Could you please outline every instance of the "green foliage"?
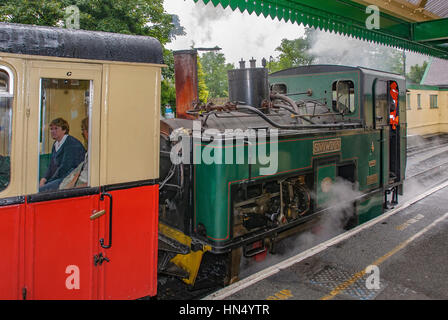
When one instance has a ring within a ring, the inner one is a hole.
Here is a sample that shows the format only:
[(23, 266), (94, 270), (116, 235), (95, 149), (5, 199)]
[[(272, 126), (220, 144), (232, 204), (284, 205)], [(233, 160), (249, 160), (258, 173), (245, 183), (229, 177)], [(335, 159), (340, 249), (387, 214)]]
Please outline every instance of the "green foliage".
[(399, 50), (395, 49), (390, 49), (389, 47), (389, 52), (385, 51), (386, 63), (386, 67), (388, 71), (400, 74), (404, 74), (404, 59), (403, 52)]
[[(168, 43), (178, 35), (185, 35), (184, 28), (180, 26), (178, 17), (170, 15), (164, 11), (163, 0), (0, 0), (0, 21), (4, 22), (64, 27), (67, 18), (65, 8), (71, 5), (77, 5), (80, 11), (80, 29), (156, 37), (164, 45)], [(175, 94), (173, 82), (174, 74), (174, 59), (171, 51), (164, 49), (164, 59), (169, 68), (163, 68), (162, 97), (162, 104), (175, 104)]]
[(174, 83), (175, 82), (171, 79), (163, 79), (161, 83), (161, 91), (162, 111), (162, 115), (166, 114), (165, 113), (165, 105), (169, 105), (173, 108), (172, 109), (174, 113), (176, 109), (175, 104), (176, 106), (176, 91)]
[(80, 21), (81, 29), (101, 31), (128, 34), (142, 35), (155, 37), (163, 44), (168, 43), (174, 35), (172, 33), (174, 26), (172, 23), (172, 16), (164, 12), (163, 4), (163, 0), (52, 0), (4, 0), (0, 2), (0, 21), (18, 23), (52, 26), (65, 26), (65, 8), (71, 5), (76, 5), (80, 10)]
[(197, 62), (198, 68), (197, 72), (198, 74), (198, 89), (199, 101), (203, 103), (207, 103), (209, 92), (207, 86), (205, 82), (205, 74), (202, 67), (201, 60), (198, 56)]
[(428, 66), (428, 63), (425, 61), (422, 66), (418, 65), (411, 66), (410, 71), (407, 76), (410, 81), (417, 84), (420, 84), (423, 77)]
[(209, 96), (213, 98), (224, 97), (228, 97), (228, 80), (227, 71), (234, 68), (234, 64), (226, 63), (224, 54), (211, 51), (203, 54), (201, 58), (200, 57), (203, 70), (205, 74), (205, 83), (209, 90)]
[(40, 25), (45, 26), (56, 26), (61, 23), (64, 16), (64, 6), (63, 1), (35, 0), (2, 0), (0, 3), (0, 21), (3, 22)]
[(176, 98), (176, 94), (174, 80), (174, 59), (173, 52), (170, 50), (164, 49), (163, 53), (164, 57), (164, 61), (167, 67), (162, 69), (162, 77), (163, 79), (161, 83), (161, 97), (162, 111), (164, 115), (164, 106), (167, 104), (171, 105), (175, 112)]
[(272, 60), (268, 62), (267, 67), (271, 72), (275, 72), (281, 70), (304, 65), (310, 65), (314, 62), (315, 57), (308, 52), (312, 46), (310, 34), (312, 33), (311, 29), (307, 29), (305, 33), (304, 37), (292, 40), (282, 39), (280, 46), (276, 48), (276, 51), (281, 52), (277, 59)]
[(151, 36), (156, 38), (164, 45), (170, 41), (170, 34), (173, 28), (171, 15), (164, 12), (163, 4), (163, 0), (75, 0), (67, 1), (67, 5), (73, 4), (78, 6), (81, 13), (80, 19), (81, 29), (98, 30), (117, 33)]

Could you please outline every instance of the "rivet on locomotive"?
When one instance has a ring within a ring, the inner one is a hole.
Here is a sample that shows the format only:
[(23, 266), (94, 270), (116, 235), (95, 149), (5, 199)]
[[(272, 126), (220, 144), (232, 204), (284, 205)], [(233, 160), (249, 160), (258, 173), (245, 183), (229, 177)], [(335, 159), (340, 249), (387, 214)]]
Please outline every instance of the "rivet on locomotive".
[[(324, 217), (334, 215), (337, 207), (344, 201), (344, 213), (338, 221), (346, 230), (381, 215), (387, 207), (395, 205), (403, 191), (406, 162), (406, 122), (405, 79), (400, 75), (365, 68), (328, 65), (302, 66), (269, 74), (264, 64), (257, 68), (253, 59), (247, 69), (243, 60), (239, 69), (228, 71), (229, 101), (222, 105), (198, 103), (196, 60), (197, 52), (192, 50), (175, 52), (177, 99), (177, 118), (161, 120), (160, 153), (159, 252), (158, 272), (178, 277), (193, 287), (201, 287), (206, 282), (213, 281), (225, 286), (238, 279), (241, 256), (252, 257), (268, 252), (275, 253), (275, 244), (281, 239), (309, 229)], [(341, 181), (349, 185), (349, 189), (338, 188)]]

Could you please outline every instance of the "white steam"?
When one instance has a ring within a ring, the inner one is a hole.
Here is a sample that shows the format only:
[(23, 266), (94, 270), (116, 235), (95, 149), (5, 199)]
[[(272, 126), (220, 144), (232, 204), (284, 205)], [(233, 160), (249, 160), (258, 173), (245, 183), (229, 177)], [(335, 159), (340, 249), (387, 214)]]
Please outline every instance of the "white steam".
[[(264, 260), (256, 262), (254, 259), (243, 259), (241, 267), (241, 278), (256, 272), (306, 250), (344, 232), (347, 224), (354, 213), (354, 201), (363, 194), (359, 190), (359, 183), (352, 183), (339, 177), (334, 181), (329, 193), (328, 200), (325, 207), (330, 209), (311, 229), (299, 232), (295, 235), (280, 241), (277, 245), (275, 254), (268, 254)], [(315, 194), (311, 195), (315, 200)], [(371, 203), (369, 202), (366, 207)]]

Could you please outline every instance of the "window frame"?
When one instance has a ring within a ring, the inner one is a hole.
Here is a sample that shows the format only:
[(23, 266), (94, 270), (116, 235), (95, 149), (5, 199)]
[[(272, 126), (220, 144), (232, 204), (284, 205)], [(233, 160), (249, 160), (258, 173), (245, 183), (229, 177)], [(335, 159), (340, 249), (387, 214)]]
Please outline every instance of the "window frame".
[(373, 84), (374, 89), (373, 93), (373, 97), (374, 105), (373, 103), (374, 117), (374, 128), (378, 130), (389, 125), (389, 108), (388, 104), (389, 94), (389, 81), (385, 79), (381, 78), (376, 78)]
[(430, 109), (438, 109), (438, 94), (430, 94)]
[(10, 107), (11, 115), (9, 119), (10, 126), (8, 147), (9, 151), (9, 180), (7, 185), (4, 189), (0, 189), (0, 194), (4, 192), (11, 186), (12, 176), (12, 163), (11, 159), (12, 155), (13, 135), (14, 134), (13, 129), (14, 107), (14, 102), (15, 94), (14, 96), (15, 88), (15, 75), (12, 69), (8, 66), (4, 64), (0, 64), (0, 70), (6, 73), (8, 77), (8, 90), (4, 92), (0, 92), (0, 97), (8, 98), (11, 99), (10, 103)]
[(283, 94), (287, 94), (288, 92), (288, 88), (287, 84), (282, 82), (283, 83), (272, 83), (271, 86), (271, 91), (274, 91), (274, 87), (277, 86), (284, 86), (285, 90), (284, 90), (285, 92), (284, 93), (276, 91), (274, 92), (276, 93)]
[[(347, 115), (352, 115), (356, 114), (356, 99), (355, 82), (351, 79), (339, 79), (335, 81), (334, 81), (331, 86), (332, 90), (332, 107), (333, 111), (338, 112), (339, 112), (338, 107), (338, 103), (337, 99), (338, 99), (337, 95), (335, 100), (335, 93), (337, 93), (337, 86), (339, 82), (344, 82), (349, 84), (349, 89), (348, 100), (350, 104), (348, 110), (349, 111), (344, 114)], [(353, 101), (353, 106), (351, 104)], [(353, 108), (353, 112), (351, 109)]]
[[(62, 77), (55, 76), (49, 75), (51, 76), (39, 76), (39, 117), (38, 124), (39, 139), (38, 141), (40, 146), (38, 151), (37, 180), (37, 190), (39, 190), (39, 184), (40, 178), (39, 173), (41, 165), (41, 156), (44, 151), (44, 142), (51, 139), (51, 135), (47, 132), (48, 128), (44, 130), (42, 129), (46, 113), (51, 109), (45, 103), (44, 107), (42, 96), (43, 98), (45, 84), (45, 80), (51, 81), (55, 80), (60, 81), (76, 81), (80, 82), (83, 81), (88, 82), (88, 95), (84, 95), (84, 100), (87, 105), (86, 112), (87, 110), (88, 126), (88, 139), (87, 143), (86, 154), (91, 154), (92, 142), (92, 138), (91, 129), (94, 98), (94, 79), (69, 79)], [(87, 188), (90, 188), (92, 184), (91, 177), (91, 169), (92, 163), (91, 156), (88, 156), (86, 166), (87, 164)], [(61, 190), (66, 191), (78, 189), (82, 187), (76, 187), (59, 189), (56, 190), (42, 192), (38, 191), (38, 193), (45, 193), (49, 194), (61, 191)], [(71, 120), (66, 120), (70, 126), (71, 124)], [(73, 136), (72, 134), (73, 130), (71, 130), (69, 135)], [(77, 138), (79, 142), (83, 143), (82, 140)], [(69, 174), (76, 169), (75, 167)], [(48, 136), (44, 136), (46, 132)]]
[[(10, 97), (14, 98), (14, 94), (15, 82), (14, 74), (11, 68), (8, 67), (4, 65), (0, 64), (0, 70), (2, 70), (4, 71), (8, 74), (9, 78), (9, 88), (8, 92), (10, 96)], [(2, 95), (1, 91), (0, 94), (1, 95)], [(11, 80), (12, 78), (12, 82)]]

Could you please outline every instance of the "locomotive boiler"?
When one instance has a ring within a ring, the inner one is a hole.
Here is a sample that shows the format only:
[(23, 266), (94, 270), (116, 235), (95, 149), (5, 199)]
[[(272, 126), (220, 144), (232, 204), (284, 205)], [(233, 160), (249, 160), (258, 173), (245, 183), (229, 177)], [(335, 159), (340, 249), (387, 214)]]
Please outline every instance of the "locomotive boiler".
[[(269, 74), (264, 67), (257, 68), (253, 61), (248, 69), (242, 62), (239, 69), (229, 71), (229, 101), (221, 105), (203, 104), (191, 100), (178, 107), (178, 118), (161, 120), (160, 149), (159, 272), (177, 276), (193, 287), (205, 278), (218, 277), (223, 284), (229, 284), (238, 278), (241, 256), (254, 257), (267, 251), (274, 252), (275, 244), (282, 238), (300, 232), (325, 217), (343, 211), (338, 223), (344, 228), (350, 228), (382, 214), (387, 206), (397, 202), (405, 177), (406, 123), (405, 78), (399, 75), (364, 68), (328, 65), (303, 66)], [(193, 81), (182, 79), (178, 89), (184, 97), (194, 98), (197, 92)], [(195, 52), (178, 52), (177, 60), (193, 59)], [(219, 261), (219, 267), (209, 267), (206, 260)], [(392, 111), (398, 122), (393, 127), (390, 121)], [(339, 188), (342, 182), (348, 189)]]

